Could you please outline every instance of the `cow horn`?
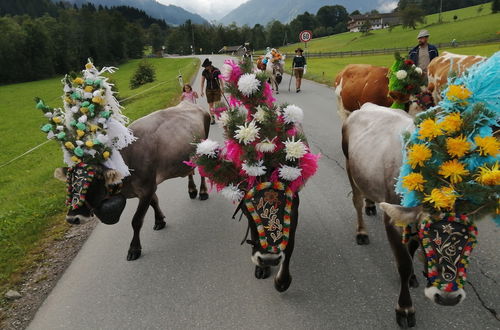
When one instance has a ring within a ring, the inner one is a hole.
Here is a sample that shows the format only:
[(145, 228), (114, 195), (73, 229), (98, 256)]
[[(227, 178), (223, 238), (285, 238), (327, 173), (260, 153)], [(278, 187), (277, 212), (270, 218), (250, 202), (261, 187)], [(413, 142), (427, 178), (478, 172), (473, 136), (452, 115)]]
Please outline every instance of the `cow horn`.
[(56, 168), (54, 172), (54, 178), (55, 178), (61, 181), (66, 182), (67, 178), (66, 171), (67, 173), (67, 168), (66, 168), (58, 167), (60, 168)]
[(409, 208), (383, 202), (379, 204), (381, 208), (391, 219), (391, 223), (398, 225), (406, 225), (415, 222), (419, 220), (422, 213), (422, 208), (421, 206)]

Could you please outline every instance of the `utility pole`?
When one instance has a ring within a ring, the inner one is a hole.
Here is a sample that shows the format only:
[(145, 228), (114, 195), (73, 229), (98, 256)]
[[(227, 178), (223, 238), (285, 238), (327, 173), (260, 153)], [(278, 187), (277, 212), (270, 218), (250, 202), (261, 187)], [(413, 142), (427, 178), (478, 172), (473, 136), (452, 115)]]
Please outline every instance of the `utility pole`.
[(192, 52), (193, 56), (195, 54), (195, 50), (194, 35), (194, 25), (191, 21), (192, 38), (192, 42), (191, 49), (192, 47)]
[(442, 23), (442, 8), (443, 0), (440, 0), (440, 4), (439, 15), (438, 22), (441, 23)]

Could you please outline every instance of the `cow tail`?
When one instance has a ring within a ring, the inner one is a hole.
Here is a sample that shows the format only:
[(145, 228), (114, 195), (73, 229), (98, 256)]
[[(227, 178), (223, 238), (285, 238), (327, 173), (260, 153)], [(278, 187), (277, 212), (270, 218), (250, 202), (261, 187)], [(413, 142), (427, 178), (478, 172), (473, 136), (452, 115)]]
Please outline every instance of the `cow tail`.
[(342, 127), (342, 150), (347, 161), (348, 157), (348, 148), (347, 131), (347, 127), (348, 126), (344, 125)]

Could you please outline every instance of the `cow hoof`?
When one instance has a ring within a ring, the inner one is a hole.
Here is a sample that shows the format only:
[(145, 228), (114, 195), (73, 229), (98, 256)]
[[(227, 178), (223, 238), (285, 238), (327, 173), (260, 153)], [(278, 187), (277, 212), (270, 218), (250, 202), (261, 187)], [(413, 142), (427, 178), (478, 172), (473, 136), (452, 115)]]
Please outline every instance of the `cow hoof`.
[(413, 312), (406, 310), (402, 310), (400, 311), (396, 310), (396, 320), (400, 328), (406, 329), (408, 328), (415, 327), (416, 323), (415, 312)]
[(279, 279), (277, 276), (274, 281), (274, 285), (275, 289), (279, 292), (283, 292), (287, 290), (289, 288), (292, 281), (292, 278), (290, 274), (283, 279)]
[(374, 206), (367, 206), (366, 208), (365, 206), (365, 211), (366, 215), (371, 216), (375, 216), (377, 213), (376, 207)]
[(368, 245), (369, 243), (369, 236), (366, 234), (357, 234), (356, 237), (356, 241), (358, 245)]
[(132, 261), (138, 259), (141, 255), (141, 249), (134, 249), (130, 248), (128, 252), (127, 259), (127, 261)]
[(207, 200), (209, 197), (208, 193), (200, 193), (200, 197), (199, 195), (200, 200)]
[(279, 94), (279, 91), (276, 91), (276, 94)]
[(265, 279), (269, 277), (271, 273), (271, 268), (269, 267), (264, 267), (256, 266), (255, 269), (255, 277), (258, 279)]
[(153, 227), (153, 230), (160, 230), (165, 228), (166, 226), (166, 222), (162, 219), (158, 221), (155, 221), (155, 223)]
[(198, 194), (197, 190), (193, 190), (195, 191), (188, 191), (190, 199), (194, 199), (196, 198)]
[(409, 286), (413, 288), (417, 288), (419, 287), (419, 283), (414, 273), (410, 278), (409, 281)]

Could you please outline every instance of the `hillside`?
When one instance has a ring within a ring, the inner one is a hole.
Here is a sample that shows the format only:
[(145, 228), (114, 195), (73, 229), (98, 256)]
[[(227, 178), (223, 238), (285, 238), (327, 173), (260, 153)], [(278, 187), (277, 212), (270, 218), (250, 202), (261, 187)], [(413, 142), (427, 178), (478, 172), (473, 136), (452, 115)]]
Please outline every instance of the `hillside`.
[[(109, 7), (116, 6), (128, 6), (140, 9), (150, 16), (159, 19), (165, 20), (168, 24), (175, 25), (183, 24), (187, 19), (197, 24), (204, 24), (209, 22), (199, 15), (189, 12), (180, 7), (173, 5), (164, 5), (154, 0), (64, 0), (67, 2), (80, 6), (85, 3), (92, 3), (97, 6), (100, 5)], [(61, 0), (52, 0), (55, 2), (59, 2)]]
[(315, 14), (322, 6), (335, 4), (344, 6), (349, 13), (355, 10), (366, 11), (379, 7), (378, 2), (371, 2), (363, 0), (337, 0), (332, 2), (331, 0), (311, 0), (307, 1), (299, 0), (282, 0), (278, 1), (258, 0), (249, 0), (233, 10), (219, 21), (224, 24), (229, 24), (233, 22), (241, 26), (245, 24), (252, 26), (258, 23), (264, 25), (273, 20), (278, 20), (284, 23), (288, 23), (298, 15), (307, 11)]
[[(416, 44), (416, 37), (419, 29), (428, 29), (430, 33), (430, 43), (436, 44), (441, 43), (449, 43), (455, 38), (459, 44), (463, 41), (476, 40), (484, 40), (500, 38), (500, 13), (492, 14), (488, 5), (484, 5), (484, 10), (478, 13), (478, 6), (471, 7), (450, 11), (443, 13), (443, 24), (437, 24), (438, 15), (434, 14), (426, 17), (426, 22), (417, 27), (417, 30), (408, 29), (404, 29), (400, 26), (396, 27), (391, 31), (387, 29), (372, 31), (368, 36), (363, 36), (362, 33), (353, 33), (349, 32), (312, 40), (308, 45), (308, 52), (334, 52), (339, 51), (362, 50), (411, 46)], [(293, 52), (299, 44), (292, 44), (286, 47), (280, 49), (285, 52)], [(459, 18), (455, 21), (452, 19), (455, 15)], [(300, 44), (302, 48), (305, 45)]]

